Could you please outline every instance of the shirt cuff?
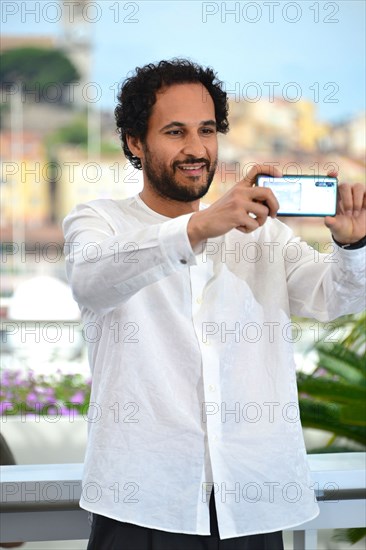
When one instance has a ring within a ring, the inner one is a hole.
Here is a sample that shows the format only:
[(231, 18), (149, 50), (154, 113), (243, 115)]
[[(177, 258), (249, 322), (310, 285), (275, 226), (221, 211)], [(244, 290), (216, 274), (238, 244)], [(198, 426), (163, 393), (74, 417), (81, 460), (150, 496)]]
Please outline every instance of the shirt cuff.
[(336, 245), (341, 248), (347, 250), (355, 250), (366, 247), (366, 236), (354, 243), (346, 244), (342, 244), (332, 237)]
[(346, 248), (343, 248), (335, 244), (335, 252), (331, 255), (335, 257), (331, 261), (336, 263), (340, 261), (344, 268), (351, 270), (351, 271), (360, 272), (362, 277), (362, 275), (366, 267), (366, 256), (364, 247), (350, 250)]
[(195, 252), (193, 250), (188, 237), (187, 228), (188, 222), (193, 213), (179, 216), (162, 224), (158, 237), (160, 248), (173, 267), (188, 265), (197, 265)]

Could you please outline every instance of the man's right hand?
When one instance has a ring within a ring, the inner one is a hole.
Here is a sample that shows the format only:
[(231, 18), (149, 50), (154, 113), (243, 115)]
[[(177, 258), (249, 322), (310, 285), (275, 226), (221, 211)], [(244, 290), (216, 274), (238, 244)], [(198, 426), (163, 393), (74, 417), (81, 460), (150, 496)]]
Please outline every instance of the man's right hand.
[(283, 176), (276, 168), (266, 165), (257, 165), (251, 169), (246, 177), (235, 185), (218, 200), (206, 209), (195, 213), (190, 218), (187, 229), (192, 248), (196, 247), (200, 242), (215, 237), (220, 236), (235, 228), (244, 233), (250, 233), (264, 224), (268, 216), (275, 217), (279, 206), (278, 202), (271, 189), (255, 186), (255, 181), (258, 174), (263, 174), (278, 177)]

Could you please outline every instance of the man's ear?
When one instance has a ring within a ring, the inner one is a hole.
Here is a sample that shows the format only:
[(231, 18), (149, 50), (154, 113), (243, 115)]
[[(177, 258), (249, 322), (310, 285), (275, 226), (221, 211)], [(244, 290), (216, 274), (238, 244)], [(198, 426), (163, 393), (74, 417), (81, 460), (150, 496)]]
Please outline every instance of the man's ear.
[(142, 143), (140, 139), (140, 138), (134, 136), (128, 135), (126, 135), (126, 140), (129, 148), (133, 155), (141, 159), (144, 156), (143, 151)]

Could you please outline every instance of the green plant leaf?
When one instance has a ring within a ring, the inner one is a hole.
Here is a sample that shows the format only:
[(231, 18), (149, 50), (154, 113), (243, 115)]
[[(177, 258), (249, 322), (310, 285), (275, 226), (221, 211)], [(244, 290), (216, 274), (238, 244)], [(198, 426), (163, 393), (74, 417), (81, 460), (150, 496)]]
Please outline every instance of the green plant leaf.
[(357, 404), (342, 406), (340, 413), (340, 418), (341, 422), (349, 424), (362, 426), (366, 426), (366, 402), (363, 404)]
[(362, 445), (365, 445), (366, 437), (366, 430), (364, 426), (346, 424), (342, 423), (341, 416), (341, 406), (337, 404), (317, 401), (308, 398), (300, 399), (299, 401), (301, 421), (304, 427), (314, 428), (334, 433), (338, 436), (345, 437)]
[(366, 528), (350, 528), (348, 529), (336, 529), (332, 538), (333, 540), (342, 542), (346, 542), (352, 544), (352, 545), (360, 541), (366, 537)]
[(343, 445), (344, 446), (338, 445), (332, 445), (328, 447), (311, 448), (313, 449), (307, 451), (308, 454), (326, 454), (328, 453), (332, 454), (336, 453), (355, 452), (359, 452), (359, 450), (354, 448), (354, 447)]
[[(311, 376), (301, 373), (297, 374), (300, 399), (300, 413), (303, 426), (326, 431), (333, 435), (329, 441), (329, 447), (325, 446), (322, 451), (327, 452), (337, 448), (334, 442), (337, 437), (344, 437), (348, 441), (366, 448), (365, 394), (366, 384), (366, 312), (361, 314), (344, 316), (334, 322), (325, 324), (326, 333), (321, 340), (316, 342), (313, 347), (317, 352), (319, 357), (317, 367)], [(343, 444), (347, 448), (347, 442)]]
[(316, 377), (300, 373), (297, 378), (299, 392), (308, 394), (319, 399), (340, 403), (362, 404), (366, 403), (366, 387), (342, 382), (324, 377)]
[(337, 344), (329, 348), (322, 346), (317, 346), (317, 350), (319, 355), (319, 359), (318, 368), (323, 368), (333, 374), (337, 374), (346, 381), (350, 383), (366, 385), (366, 381), (364, 362), (363, 358), (359, 356), (355, 353), (348, 350), (344, 350), (341, 345)]
[(358, 317), (355, 316), (350, 333), (342, 342), (344, 346), (353, 350), (357, 352), (365, 352), (366, 330), (366, 312), (364, 312)]

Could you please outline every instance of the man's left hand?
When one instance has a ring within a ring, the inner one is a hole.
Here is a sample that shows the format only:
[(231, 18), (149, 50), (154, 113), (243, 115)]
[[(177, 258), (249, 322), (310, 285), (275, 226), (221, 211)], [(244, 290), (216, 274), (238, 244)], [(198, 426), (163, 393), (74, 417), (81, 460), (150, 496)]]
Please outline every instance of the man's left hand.
[(366, 189), (364, 185), (360, 184), (347, 184), (343, 183), (338, 186), (337, 214), (333, 217), (328, 216), (324, 218), (324, 223), (330, 230), (334, 239), (342, 245), (355, 243), (365, 237), (366, 233)]

